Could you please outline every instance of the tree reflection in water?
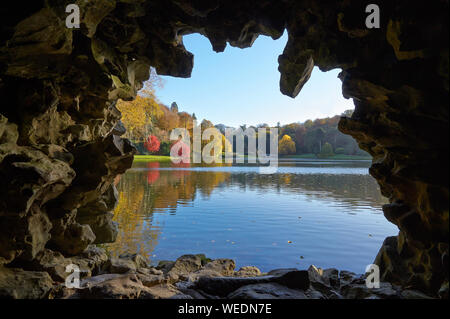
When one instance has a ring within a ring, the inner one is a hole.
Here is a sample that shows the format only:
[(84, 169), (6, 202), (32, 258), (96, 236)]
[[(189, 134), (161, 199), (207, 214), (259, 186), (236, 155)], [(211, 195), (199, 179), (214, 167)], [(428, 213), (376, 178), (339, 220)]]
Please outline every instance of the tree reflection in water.
[[(208, 167), (213, 169), (208, 170), (193, 164), (180, 164), (151, 162), (147, 163), (135, 163), (132, 169), (122, 176), (118, 182), (119, 202), (114, 212), (114, 220), (119, 223), (120, 231), (116, 242), (105, 246), (111, 254), (116, 256), (123, 253), (139, 253), (152, 260), (152, 254), (160, 239), (164, 225), (154, 223), (154, 213), (175, 214), (180, 207), (192, 206), (198, 196), (203, 200), (207, 200), (215, 190), (219, 193), (227, 191), (233, 188), (239, 188), (240, 192), (255, 191), (263, 196), (267, 192), (283, 192), (306, 195), (306, 200), (322, 200), (332, 201), (343, 207), (367, 207), (381, 208), (381, 205), (387, 202), (382, 196), (374, 179), (366, 174), (301, 174), (280, 171), (280, 173), (268, 175), (258, 174), (256, 170), (234, 170), (230, 168), (231, 164), (224, 164)], [(235, 207), (243, 204), (237, 202), (229, 203)]]

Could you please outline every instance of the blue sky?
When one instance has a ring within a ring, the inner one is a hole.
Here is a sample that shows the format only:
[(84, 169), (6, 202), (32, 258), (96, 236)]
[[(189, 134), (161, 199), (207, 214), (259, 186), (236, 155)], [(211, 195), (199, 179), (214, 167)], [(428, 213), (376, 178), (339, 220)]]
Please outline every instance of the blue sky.
[(186, 49), (194, 54), (194, 66), (191, 78), (185, 79), (163, 76), (164, 87), (157, 90), (156, 95), (161, 102), (169, 106), (173, 101), (177, 102), (180, 111), (195, 113), (200, 122), (204, 117), (216, 124), (222, 123), (231, 126), (237, 126), (242, 124), (255, 125), (261, 123), (274, 125), (278, 122), (285, 124), (296, 122), (303, 122), (308, 119), (322, 118), (340, 114), (345, 110), (354, 108), (352, 100), (343, 99), (341, 91), (341, 81), (336, 77), (341, 70), (337, 69), (325, 73), (315, 68), (310, 79), (297, 97), (293, 99), (280, 93), (279, 86), (278, 57), (282, 52), (287, 41), (286, 32), (281, 38), (275, 41), (269, 37), (261, 36), (257, 39), (251, 48), (243, 49), (235, 48), (228, 45), (224, 52), (218, 54), (214, 52), (208, 39), (198, 34), (188, 35), (183, 38)]

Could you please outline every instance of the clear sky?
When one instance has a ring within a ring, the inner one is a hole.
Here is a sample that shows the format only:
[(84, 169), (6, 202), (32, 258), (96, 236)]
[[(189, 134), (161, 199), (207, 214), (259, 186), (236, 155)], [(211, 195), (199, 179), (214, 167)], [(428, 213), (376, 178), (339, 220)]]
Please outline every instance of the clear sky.
[(308, 119), (324, 118), (340, 114), (345, 110), (354, 108), (352, 100), (343, 99), (341, 91), (341, 81), (336, 77), (341, 70), (337, 69), (325, 73), (315, 68), (308, 82), (297, 97), (293, 99), (280, 93), (279, 86), (278, 57), (282, 52), (287, 41), (286, 32), (281, 38), (275, 41), (269, 37), (259, 36), (251, 48), (241, 49), (228, 46), (223, 53), (214, 53), (208, 39), (198, 34), (184, 36), (183, 41), (187, 50), (194, 54), (194, 66), (191, 78), (186, 79), (163, 76), (164, 87), (156, 92), (160, 101), (169, 106), (173, 101), (177, 102), (180, 111), (194, 113), (200, 122), (204, 117), (216, 124), (220, 123), (235, 127), (242, 124), (255, 125), (263, 122), (273, 126), (279, 121), (282, 125), (297, 122), (303, 122)]

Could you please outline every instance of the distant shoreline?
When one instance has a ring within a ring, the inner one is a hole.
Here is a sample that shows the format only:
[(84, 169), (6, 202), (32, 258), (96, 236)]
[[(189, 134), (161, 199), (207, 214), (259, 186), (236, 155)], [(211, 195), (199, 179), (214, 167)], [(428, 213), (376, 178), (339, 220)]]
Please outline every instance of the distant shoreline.
[(134, 161), (151, 162), (169, 162), (171, 161), (171, 157), (170, 156), (156, 155), (134, 155)]
[[(318, 157), (314, 154), (302, 154), (300, 155), (280, 155), (279, 158), (282, 159), (312, 159), (335, 160), (372, 160), (371, 156), (352, 155), (348, 155), (340, 154), (334, 155), (327, 157)], [(156, 155), (134, 155), (134, 161), (141, 162), (170, 162), (171, 160), (170, 156)]]
[(356, 155), (352, 155), (338, 154), (326, 157), (319, 157), (314, 154), (301, 154), (299, 155), (280, 155), (279, 158), (290, 158), (311, 159), (317, 159), (338, 160), (372, 160), (372, 156)]

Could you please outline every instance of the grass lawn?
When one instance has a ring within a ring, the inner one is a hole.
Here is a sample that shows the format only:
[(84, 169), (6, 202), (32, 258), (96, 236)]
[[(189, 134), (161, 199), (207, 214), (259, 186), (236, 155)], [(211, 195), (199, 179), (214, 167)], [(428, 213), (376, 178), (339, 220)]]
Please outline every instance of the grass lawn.
[(331, 157), (329, 157), (329, 159), (344, 160), (372, 160), (372, 158), (371, 156), (357, 155), (352, 155), (338, 154)]
[(167, 162), (171, 161), (170, 156), (151, 155), (135, 155), (134, 157), (134, 161), (139, 162)]
[[(301, 154), (299, 155), (292, 155), (280, 156), (280, 158), (290, 158), (313, 159), (323, 159), (328, 160), (326, 159), (335, 160), (369, 160), (373, 159), (369, 156), (353, 155), (349, 155), (339, 154), (324, 158), (319, 158), (314, 154)], [(150, 155), (134, 155), (134, 161), (139, 162), (171, 162), (170, 156)], [(243, 157), (248, 160), (248, 155), (243, 156), (238, 154), (238, 157)]]
[(292, 155), (280, 156), (280, 158), (294, 158), (315, 159), (322, 159), (341, 160), (371, 160), (372, 158), (371, 156), (353, 155), (338, 154), (328, 157), (319, 158), (314, 154), (302, 154), (298, 155)]

